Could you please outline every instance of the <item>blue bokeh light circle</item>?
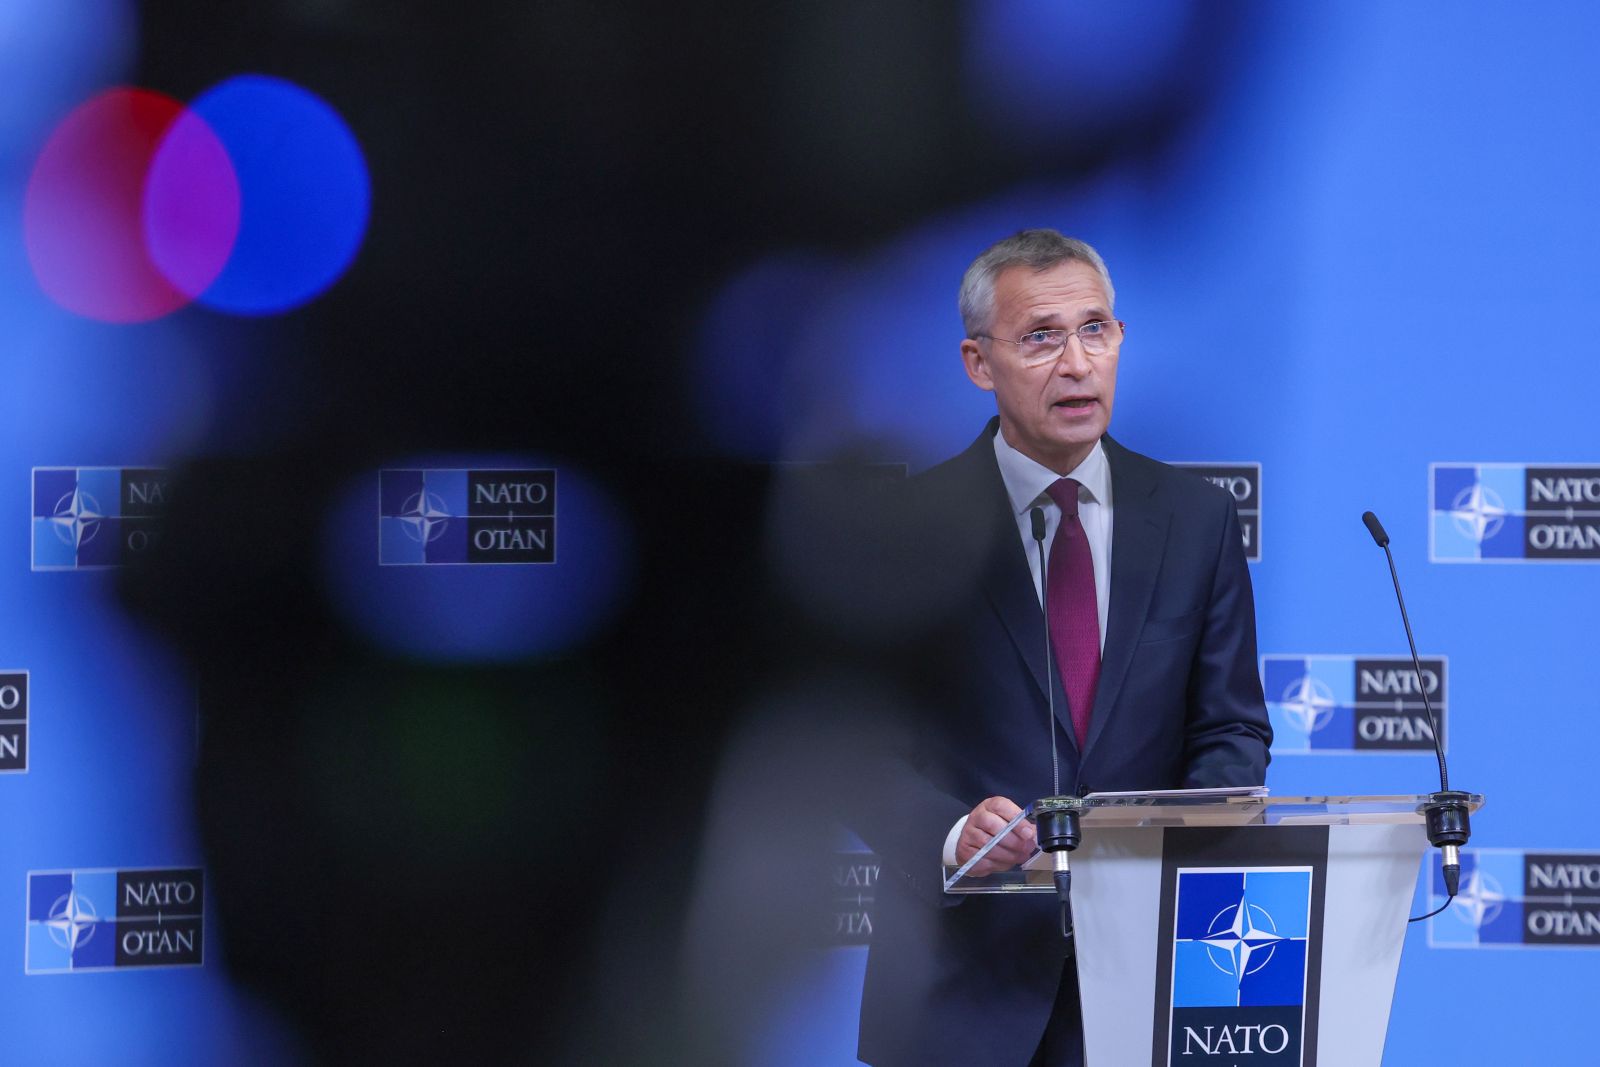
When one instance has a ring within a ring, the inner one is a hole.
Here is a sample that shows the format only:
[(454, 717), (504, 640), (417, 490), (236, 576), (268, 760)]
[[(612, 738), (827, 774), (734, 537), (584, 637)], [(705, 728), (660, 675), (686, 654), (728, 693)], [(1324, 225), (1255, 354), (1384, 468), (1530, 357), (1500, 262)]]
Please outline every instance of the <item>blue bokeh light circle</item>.
[(1001, 135), (1025, 145), (1042, 136), (1054, 138), (1105, 130), (1133, 120), (1177, 88), (1175, 80), (1187, 33), (1205, 15), (1192, 0), (1148, 0), (1135, 4), (1102, 1), (1066, 3), (1055, 0), (969, 0), (967, 33), (963, 36), (967, 87), (984, 119)]
[(696, 349), (697, 366), (691, 400), (698, 410), (698, 422), (713, 446), (725, 454), (762, 461), (780, 458), (813, 406), (818, 393), (811, 361), (796, 358), (805, 347), (812, 316), (837, 284), (841, 266), (818, 255), (798, 251), (764, 258), (726, 281), (705, 312)]
[(224, 143), (239, 182), (242, 212), (237, 240), (226, 267), (198, 299), (207, 306), (239, 315), (266, 315), (289, 310), (317, 296), (343, 274), (359, 251), (369, 221), (371, 192), (368, 169), (357, 139), (335, 110), (313, 93), (284, 80), (261, 75), (245, 75), (226, 80), (196, 98), (190, 108)]

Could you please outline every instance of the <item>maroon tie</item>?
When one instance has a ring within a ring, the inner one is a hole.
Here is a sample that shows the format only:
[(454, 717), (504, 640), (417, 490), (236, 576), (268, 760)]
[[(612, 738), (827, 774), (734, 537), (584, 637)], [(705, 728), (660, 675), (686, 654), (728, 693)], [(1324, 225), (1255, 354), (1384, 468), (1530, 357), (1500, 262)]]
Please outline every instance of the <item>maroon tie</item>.
[(1099, 624), (1093, 563), (1087, 539), (1078, 516), (1078, 481), (1062, 478), (1046, 490), (1061, 510), (1061, 518), (1049, 552), (1047, 598), (1051, 639), (1080, 752), (1084, 749), (1100, 668)]

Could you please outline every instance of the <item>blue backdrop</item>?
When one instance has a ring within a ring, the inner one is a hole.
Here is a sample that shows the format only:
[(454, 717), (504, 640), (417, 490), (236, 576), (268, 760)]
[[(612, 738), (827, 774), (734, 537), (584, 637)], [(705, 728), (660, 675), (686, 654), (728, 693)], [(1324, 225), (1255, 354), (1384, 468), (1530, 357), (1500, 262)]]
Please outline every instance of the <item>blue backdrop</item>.
[[(1071, 186), (1028, 188), (933, 220), (872, 256), (838, 267), (850, 277), (796, 333), (791, 364), (848, 395), (857, 427), (888, 425), (919, 444), (913, 467), (951, 455), (970, 442), (993, 403), (966, 381), (958, 363), (954, 286), (969, 259), (992, 239), (1025, 226), (1050, 225), (1088, 240), (1106, 255), (1128, 328), (1111, 431), (1131, 447), (1167, 461), (1262, 464), (1261, 561), (1252, 564), (1262, 656), (1406, 656), (1386, 565), (1359, 520), (1373, 508), (1389, 531), (1422, 655), (1446, 658), (1452, 784), (1488, 795), (1472, 840), (1504, 874), (1435, 920), (1408, 930), (1384, 1063), (1420, 1064), (1441, 1050), (1427, 1021), (1451, 989), (1465, 1021), (1443, 1046), (1457, 1063), (1593, 1063), (1583, 1021), (1600, 978), (1600, 947), (1538, 947), (1491, 929), (1519, 893), (1522, 854), (1574, 850), (1600, 859), (1600, 838), (1574, 797), (1600, 740), (1600, 658), (1593, 654), (1600, 568), (1590, 562), (1461, 563), (1431, 560), (1433, 464), (1497, 464), (1565, 466), (1600, 463), (1593, 408), (1600, 384), (1591, 344), (1600, 150), (1590, 123), (1600, 83), (1589, 55), (1600, 36), (1600, 11), (1582, 5), (1418, 4), (1282, 5), (1257, 10), (1261, 37), (1215, 107), (1171, 156), (1143, 170), (1120, 169)], [(866, 949), (842, 946), (820, 961), (774, 1024), (772, 1064), (853, 1063), (854, 1019)], [(1426, 792), (1438, 774), (1429, 754), (1279, 753), (1267, 775), (1275, 794)]]
[[(729, 455), (803, 460), (841, 432), (884, 431), (910, 450), (880, 457), (925, 466), (967, 445), (991, 410), (959, 369), (955, 284), (973, 254), (1021, 226), (1050, 225), (1090, 241), (1106, 255), (1128, 327), (1112, 429), (1125, 444), (1166, 461), (1261, 464), (1261, 560), (1252, 564), (1263, 657), (1326, 657), (1331, 678), (1352, 658), (1405, 654), (1386, 568), (1358, 519), (1370, 507), (1388, 526), (1423, 656), (1445, 659), (1453, 782), (1488, 796), (1467, 868), (1473, 899), (1408, 932), (1384, 1062), (1409, 1066), (1439, 1052), (1426, 1019), (1454, 988), (1452, 1059), (1460, 1064), (1591, 1064), (1587, 1022), (1600, 981), (1600, 944), (1532, 945), (1496, 917), (1523, 914), (1522, 854), (1600, 851), (1594, 820), (1573, 802), (1600, 738), (1600, 656), (1594, 655), (1600, 558), (1473, 560), (1472, 522), (1526, 530), (1523, 468), (1600, 465), (1594, 328), (1600, 235), (1599, 8), (1587, 3), (1251, 4), (1247, 45), (1215, 58), (1217, 95), (1165, 152), (1068, 182), (1037, 181), (927, 219), (878, 247), (845, 258), (826, 248), (787, 248), (735, 270), (705, 315), (703, 413)], [(217, 321), (189, 312), (136, 328), (84, 321), (53, 305), (32, 278), (23, 240), (23, 197), (34, 156), (63, 112), (127, 74), (129, 6), (108, 1), (0, 2), (0, 418), (0, 673), (28, 672), (27, 770), (0, 776), (0, 1059), (22, 1063), (292, 1063), (293, 1043), (263, 1010), (227, 986), (214, 928), (201, 967), (28, 975), (29, 872), (195, 868), (200, 863), (187, 780), (197, 746), (194, 692), (182, 667), (118, 615), (108, 596), (113, 572), (33, 570), (29, 528), (34, 468), (153, 467), (176, 462), (212, 426), (210, 414), (257, 358), (208, 343)], [(1208, 8), (1153, 3), (1137, 19), (1112, 6), (990, 2), (970, 4), (972, 106), (1027, 136), (1068, 138), (1124, 120), (1171, 67), (1182, 28)], [(754, 1064), (852, 1064), (864, 946), (821, 951), (773, 1004)], [(1426, 753), (1277, 752), (1268, 780), (1276, 794), (1427, 792), (1436, 772)], [(712, 340), (749, 321), (773, 336), (767, 375)], [(1021, 40), (1063, 42), (1056, 76), (994, 78), (1000, 60), (1038, 71), (1057, 53), (1027, 54)]]

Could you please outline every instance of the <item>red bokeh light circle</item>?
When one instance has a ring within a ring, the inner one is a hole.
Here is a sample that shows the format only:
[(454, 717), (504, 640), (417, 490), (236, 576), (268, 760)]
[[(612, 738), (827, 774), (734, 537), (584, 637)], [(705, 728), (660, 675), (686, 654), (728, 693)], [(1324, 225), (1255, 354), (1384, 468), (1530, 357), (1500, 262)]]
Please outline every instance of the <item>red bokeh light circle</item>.
[[(238, 185), (224, 146), (179, 101), (155, 91), (123, 87), (102, 92), (73, 110), (54, 130), (33, 168), (24, 199), (24, 239), (30, 263), (45, 294), (71, 312), (106, 322), (131, 323), (157, 319), (189, 303), (225, 265), (239, 227)], [(167, 136), (175, 130), (181, 135), (175, 146), (181, 167), (163, 167), (164, 179), (154, 188), (148, 182), (157, 153), (174, 156)], [(160, 264), (151, 255), (152, 244), (166, 251)], [(161, 228), (161, 241), (152, 243), (151, 224)]]

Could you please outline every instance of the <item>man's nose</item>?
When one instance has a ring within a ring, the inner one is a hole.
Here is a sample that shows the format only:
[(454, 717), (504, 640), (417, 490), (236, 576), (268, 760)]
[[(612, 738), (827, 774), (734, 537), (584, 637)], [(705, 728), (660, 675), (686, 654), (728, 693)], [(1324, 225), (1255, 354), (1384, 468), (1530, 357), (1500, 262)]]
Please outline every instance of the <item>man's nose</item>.
[(1055, 365), (1056, 373), (1073, 378), (1082, 378), (1091, 370), (1092, 365), (1078, 337), (1074, 334), (1069, 334), (1062, 351), (1057, 357)]

